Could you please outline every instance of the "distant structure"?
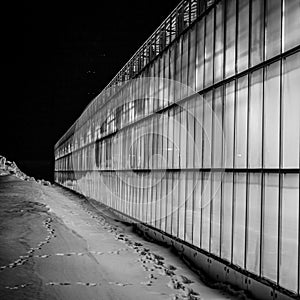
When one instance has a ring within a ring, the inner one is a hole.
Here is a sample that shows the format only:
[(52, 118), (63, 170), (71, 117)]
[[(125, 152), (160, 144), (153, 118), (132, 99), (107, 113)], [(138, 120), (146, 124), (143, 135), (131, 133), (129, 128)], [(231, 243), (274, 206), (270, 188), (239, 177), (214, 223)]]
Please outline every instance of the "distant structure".
[(299, 299), (300, 277), (299, 153), (300, 133), (300, 0), (189, 0), (182, 1), (105, 88), (89, 105), (74, 124), (55, 145), (55, 179), (57, 183), (104, 203), (125, 219), (136, 223), (149, 234), (170, 244), (179, 250), (201, 270), (217, 281), (230, 283), (261, 299)]

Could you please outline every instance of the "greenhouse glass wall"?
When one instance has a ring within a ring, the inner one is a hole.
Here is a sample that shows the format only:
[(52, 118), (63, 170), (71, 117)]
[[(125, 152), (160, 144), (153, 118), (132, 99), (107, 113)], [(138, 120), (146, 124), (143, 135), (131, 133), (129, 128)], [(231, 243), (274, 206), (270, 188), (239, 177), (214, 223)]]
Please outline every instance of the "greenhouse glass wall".
[(300, 129), (300, 0), (228, 0), (218, 1), (191, 0), (181, 2), (100, 94), (93, 100), (74, 124), (55, 145), (55, 182), (97, 200), (137, 222), (159, 231), (237, 270), (246, 276), (280, 291), (289, 297), (299, 297), (300, 275), (299, 159)]

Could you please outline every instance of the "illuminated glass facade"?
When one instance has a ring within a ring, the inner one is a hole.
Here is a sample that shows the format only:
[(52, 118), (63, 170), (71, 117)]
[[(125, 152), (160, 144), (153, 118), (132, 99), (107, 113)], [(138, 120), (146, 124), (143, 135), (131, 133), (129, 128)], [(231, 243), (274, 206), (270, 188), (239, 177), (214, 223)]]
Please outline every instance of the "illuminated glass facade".
[(300, 0), (232, 0), (214, 1), (191, 0), (181, 2), (166, 20), (136, 53), (99, 96), (94, 99), (80, 117), (55, 146), (55, 181), (97, 200), (139, 221), (165, 232), (253, 275), (299, 296), (300, 276), (300, 246), (299, 181), (300, 153)]

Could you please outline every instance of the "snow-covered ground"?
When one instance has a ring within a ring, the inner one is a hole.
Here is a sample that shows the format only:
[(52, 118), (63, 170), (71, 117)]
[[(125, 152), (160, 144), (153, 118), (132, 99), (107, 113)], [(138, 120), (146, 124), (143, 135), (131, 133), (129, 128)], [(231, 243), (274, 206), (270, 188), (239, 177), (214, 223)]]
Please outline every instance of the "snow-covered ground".
[(98, 205), (63, 189), (57, 186), (50, 186), (42, 185), (34, 181), (21, 180), (11, 175), (0, 176), (0, 299), (114, 299), (127, 300), (140, 299), (144, 300), (163, 299), (239, 299), (244, 298), (243, 293), (230, 294), (226, 291), (212, 288), (203, 283), (198, 275), (191, 270), (169, 249), (146, 240), (133, 232), (132, 227), (117, 220), (114, 215), (103, 206)]

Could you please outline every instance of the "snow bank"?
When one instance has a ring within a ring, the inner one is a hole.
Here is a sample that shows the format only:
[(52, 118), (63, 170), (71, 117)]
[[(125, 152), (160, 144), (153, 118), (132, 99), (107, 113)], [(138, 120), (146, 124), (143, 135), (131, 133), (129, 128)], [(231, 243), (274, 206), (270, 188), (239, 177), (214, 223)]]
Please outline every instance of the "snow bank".
[(7, 160), (6, 157), (0, 155), (0, 176), (9, 175), (13, 175), (22, 180), (29, 181), (34, 181), (41, 184), (42, 185), (50, 186), (51, 184), (50, 182), (43, 179), (36, 179), (33, 177), (27, 175), (19, 169), (15, 162)]

